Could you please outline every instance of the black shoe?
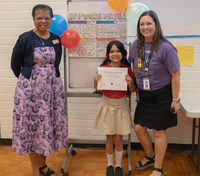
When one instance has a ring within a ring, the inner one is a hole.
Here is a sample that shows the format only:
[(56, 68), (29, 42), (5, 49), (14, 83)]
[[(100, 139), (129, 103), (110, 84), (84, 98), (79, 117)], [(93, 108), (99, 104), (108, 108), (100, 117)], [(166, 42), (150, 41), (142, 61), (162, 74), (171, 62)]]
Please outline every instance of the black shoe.
[(115, 170), (115, 176), (123, 176), (123, 171), (121, 167), (116, 167)]
[(154, 170), (161, 173), (161, 176), (164, 176), (163, 169), (161, 168), (155, 168), (154, 166), (153, 170)]
[(140, 160), (138, 163), (139, 167), (135, 165), (135, 169), (137, 170), (141, 170), (139, 171), (144, 170), (150, 167), (153, 167), (154, 165), (155, 159), (154, 161), (155, 155), (151, 158), (145, 155), (145, 158), (149, 160), (150, 161), (146, 162), (143, 166)]
[(106, 175), (107, 176), (115, 176), (114, 173), (114, 171), (113, 166), (109, 166), (108, 168), (107, 166)]
[[(40, 173), (46, 176), (52, 176), (50, 175), (55, 174), (55, 172), (49, 168), (48, 167), (47, 165), (44, 166), (39, 168), (39, 173)], [(45, 174), (42, 170), (46, 168), (47, 168), (48, 168), (47, 172)]]

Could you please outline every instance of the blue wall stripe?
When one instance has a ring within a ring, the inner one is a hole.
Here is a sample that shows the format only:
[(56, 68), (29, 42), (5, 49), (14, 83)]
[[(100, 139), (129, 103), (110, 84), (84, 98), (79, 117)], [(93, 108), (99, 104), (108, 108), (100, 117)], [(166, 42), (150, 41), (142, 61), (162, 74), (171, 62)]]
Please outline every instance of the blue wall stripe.
[(177, 36), (179, 35), (175, 36), (164, 36), (167, 38), (200, 38), (200, 35), (183, 35)]

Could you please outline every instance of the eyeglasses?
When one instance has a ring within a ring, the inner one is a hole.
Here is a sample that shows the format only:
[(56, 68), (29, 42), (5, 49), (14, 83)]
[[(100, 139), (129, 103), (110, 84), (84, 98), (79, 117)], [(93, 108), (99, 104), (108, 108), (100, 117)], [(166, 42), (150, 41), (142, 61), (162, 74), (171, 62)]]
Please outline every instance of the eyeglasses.
[(43, 17), (37, 16), (39, 17), (35, 17), (36, 20), (40, 22), (42, 22), (44, 19), (45, 22), (49, 22), (51, 19), (51, 17)]

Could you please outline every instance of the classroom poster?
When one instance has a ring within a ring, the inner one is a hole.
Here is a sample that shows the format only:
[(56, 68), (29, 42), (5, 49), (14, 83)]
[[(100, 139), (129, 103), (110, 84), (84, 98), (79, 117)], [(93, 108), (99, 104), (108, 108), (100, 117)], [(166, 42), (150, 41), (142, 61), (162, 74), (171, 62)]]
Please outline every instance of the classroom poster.
[(178, 55), (180, 63), (180, 65), (193, 65), (194, 57), (194, 46), (190, 45), (175, 45), (175, 46), (178, 51)]
[(79, 44), (76, 48), (72, 49), (68, 49), (68, 56), (71, 57), (105, 57), (106, 53), (106, 48), (108, 43), (113, 40), (118, 40), (122, 42), (125, 46), (127, 43), (127, 22), (123, 13), (115, 13), (117, 14), (111, 13), (68, 13), (68, 29), (72, 29), (76, 31), (79, 35), (80, 36), (80, 40)]

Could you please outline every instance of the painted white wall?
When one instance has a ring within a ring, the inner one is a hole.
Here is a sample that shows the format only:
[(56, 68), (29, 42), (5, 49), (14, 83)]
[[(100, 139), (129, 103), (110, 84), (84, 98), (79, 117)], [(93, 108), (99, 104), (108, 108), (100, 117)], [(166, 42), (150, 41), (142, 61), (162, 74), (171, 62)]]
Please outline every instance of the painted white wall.
[[(6, 138), (8, 139), (12, 138), (12, 113), (13, 107), (14, 91), (17, 79), (15, 77), (10, 68), (10, 60), (13, 47), (19, 35), (24, 32), (33, 29), (33, 24), (31, 15), (32, 7), (36, 4), (42, 3), (50, 5), (54, 9), (54, 14), (58, 14), (67, 17), (67, 5), (66, 0), (45, 0), (41, 1), (37, 0), (0, 0), (0, 126), (1, 138)], [(82, 139), (105, 139), (105, 136), (100, 134), (98, 131), (93, 129), (93, 123), (100, 100), (100, 98), (81, 98), (79, 97), (75, 98), (69, 97), (68, 102), (69, 134), (69, 138)], [(192, 66), (185, 65), (181, 66), (181, 93), (200, 93), (200, 38), (188, 38), (186, 39), (171, 39), (170, 41), (175, 45), (194, 45), (194, 62)], [(181, 110), (178, 114), (178, 126), (167, 130), (168, 143), (174, 143), (189, 144), (191, 143), (192, 127), (192, 119), (185, 117)], [(133, 94), (131, 99), (132, 105), (131, 104), (132, 115), (134, 115), (134, 110), (136, 105), (135, 100), (135, 95)], [(137, 138), (133, 130), (132, 133), (132, 142), (138, 142)], [(63, 61), (60, 66), (62, 77), (63, 79), (64, 70)], [(132, 42), (134, 40), (134, 36), (128, 38), (128, 40)], [(149, 4), (149, 8), (153, 9), (153, 4)], [(130, 4), (134, 2), (130, 0)], [(78, 92), (81, 90), (73, 90)], [(153, 132), (150, 130), (151, 136)]]

